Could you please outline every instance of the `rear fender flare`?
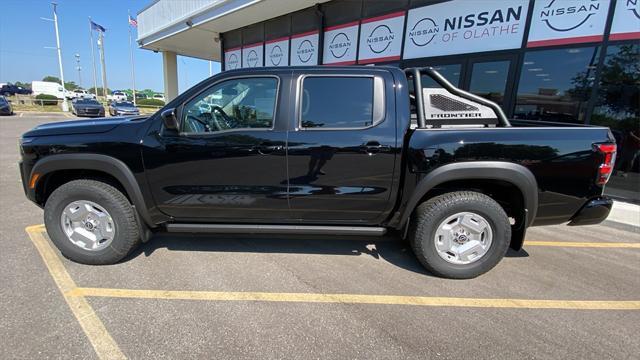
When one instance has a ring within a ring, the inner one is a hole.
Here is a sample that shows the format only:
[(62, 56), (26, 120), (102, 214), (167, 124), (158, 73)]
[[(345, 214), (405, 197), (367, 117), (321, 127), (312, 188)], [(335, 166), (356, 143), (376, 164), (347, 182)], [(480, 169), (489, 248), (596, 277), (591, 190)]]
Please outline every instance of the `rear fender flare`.
[(116, 178), (124, 188), (127, 193), (140, 217), (150, 227), (156, 226), (152, 220), (147, 207), (140, 187), (132, 172), (126, 164), (120, 160), (110, 156), (98, 154), (60, 154), (45, 157), (37, 162), (32, 169), (30, 179), (33, 174), (38, 173), (42, 177), (52, 172), (62, 170), (92, 170), (104, 172)]
[(519, 189), (523, 196), (525, 209), (525, 227), (530, 226), (535, 218), (538, 206), (538, 187), (537, 182), (533, 174), (525, 167), (521, 165), (512, 163), (495, 161), (478, 161), (476, 162), (463, 162), (444, 165), (435, 169), (426, 175), (418, 184), (402, 212), (398, 228), (405, 226), (414, 209), (418, 206), (420, 201), (428, 191), (443, 183), (456, 180), (500, 180), (513, 184)]

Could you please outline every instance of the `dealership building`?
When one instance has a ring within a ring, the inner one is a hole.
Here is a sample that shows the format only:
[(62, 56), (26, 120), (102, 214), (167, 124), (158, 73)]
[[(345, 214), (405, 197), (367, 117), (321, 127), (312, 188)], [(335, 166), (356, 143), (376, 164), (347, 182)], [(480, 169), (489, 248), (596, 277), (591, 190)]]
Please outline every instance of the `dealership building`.
[(578, 124), (606, 125), (611, 128), (619, 144), (617, 171), (607, 188), (610, 195), (640, 203), (640, 90), (640, 0), (338, 0), (328, 1), (288, 0), (157, 0), (138, 12), (138, 43), (140, 47), (163, 53), (165, 94), (171, 99), (177, 95), (177, 54), (221, 62), (223, 70), (269, 66), (334, 65), (383, 65), (400, 67), (433, 66), (453, 84), (499, 103), (510, 118)]

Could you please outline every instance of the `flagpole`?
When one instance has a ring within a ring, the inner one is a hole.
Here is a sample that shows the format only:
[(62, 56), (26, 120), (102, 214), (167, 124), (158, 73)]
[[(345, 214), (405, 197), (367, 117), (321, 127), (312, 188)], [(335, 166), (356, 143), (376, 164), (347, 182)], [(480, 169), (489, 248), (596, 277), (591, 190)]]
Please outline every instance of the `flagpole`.
[(104, 35), (103, 31), (99, 31), (99, 40), (98, 40), (100, 48), (100, 63), (101, 61), (102, 78), (103, 94), (105, 97), (105, 101), (107, 98), (107, 93), (108, 87), (107, 83), (106, 68), (104, 50), (105, 46), (104, 45)]
[(91, 23), (91, 17), (89, 17), (90, 42), (92, 60), (93, 74), (93, 78), (94, 92), (97, 100), (98, 97), (97, 88), (97, 83), (96, 66), (95, 62), (94, 45), (93, 33)]
[(128, 17), (129, 39), (130, 54), (131, 70), (132, 84), (133, 102), (134, 106), (136, 105), (135, 74), (134, 56), (133, 53), (132, 41), (131, 20), (130, 12), (128, 9)]
[(69, 110), (68, 106), (65, 86), (62, 59), (60, 41), (58, 25), (57, 10), (57, 3), (53, 2), (52, 1), (54, 19), (54, 23), (56, 39), (59, 67), (61, 84), (63, 89), (63, 95), (62, 109), (65, 113)]

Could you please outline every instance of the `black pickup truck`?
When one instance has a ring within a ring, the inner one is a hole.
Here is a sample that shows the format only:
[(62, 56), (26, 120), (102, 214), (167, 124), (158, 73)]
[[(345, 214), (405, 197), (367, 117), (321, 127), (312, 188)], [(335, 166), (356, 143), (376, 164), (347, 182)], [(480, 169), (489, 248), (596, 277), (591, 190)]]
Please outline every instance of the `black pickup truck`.
[(20, 168), (26, 197), (43, 208), (47, 232), (65, 257), (85, 264), (107, 264), (118, 262), (155, 231), (186, 233), (283, 233), (381, 236), (390, 230), (409, 240), (420, 262), (435, 275), (452, 278), (472, 278), (489, 270), (501, 260), (508, 248), (521, 249), (527, 227), (563, 223), (571, 225), (597, 224), (607, 217), (613, 201), (603, 196), (603, 188), (611, 173), (616, 149), (614, 138), (606, 127), (539, 125), (510, 122), (497, 104), (455, 88), (431, 68), (355, 67), (295, 67), (228, 71), (207, 79), (176, 98), (154, 115), (51, 123), (29, 130), (20, 140)]

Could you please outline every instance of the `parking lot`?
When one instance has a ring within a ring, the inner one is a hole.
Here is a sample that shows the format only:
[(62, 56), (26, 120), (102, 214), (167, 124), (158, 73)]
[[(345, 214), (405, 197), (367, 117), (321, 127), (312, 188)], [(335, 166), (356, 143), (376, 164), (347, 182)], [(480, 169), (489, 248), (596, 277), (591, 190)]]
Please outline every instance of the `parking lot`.
[(69, 120), (68, 115), (26, 114), (0, 118), (0, 278), (3, 285), (0, 289), (0, 352), (7, 358), (405, 358), (492, 358), (637, 359), (640, 349), (640, 228), (608, 222), (597, 226), (575, 227), (558, 226), (529, 229), (524, 250), (510, 253), (495, 269), (477, 279), (457, 281), (437, 278), (422, 269), (406, 243), (392, 237), (368, 239), (364, 238), (269, 236), (190, 236), (158, 235), (123, 262), (112, 266), (87, 266), (66, 261), (50, 243), (42, 227), (42, 211), (24, 197), (17, 168), (17, 136), (37, 124), (54, 120)]

